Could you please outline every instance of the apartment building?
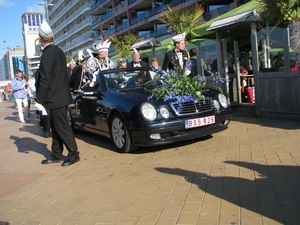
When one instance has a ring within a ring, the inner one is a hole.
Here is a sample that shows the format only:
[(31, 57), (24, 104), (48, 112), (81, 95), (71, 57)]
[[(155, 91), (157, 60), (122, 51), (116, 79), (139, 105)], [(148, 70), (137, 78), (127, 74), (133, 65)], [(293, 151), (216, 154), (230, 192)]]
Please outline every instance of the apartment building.
[[(172, 36), (174, 34), (167, 24), (162, 24), (159, 20), (161, 12), (166, 5), (176, 6), (182, 8), (194, 5), (199, 3), (204, 6), (205, 10), (204, 19), (207, 21), (236, 7), (249, 1), (250, 0), (84, 0), (80, 1), (74, 0), (53, 0), (49, 2), (54, 5), (49, 12), (49, 22), (53, 30), (55, 37), (55, 43), (62, 48), (66, 55), (72, 57), (76, 56), (79, 49), (83, 49), (86, 55), (86, 48), (91, 48), (94, 41), (99, 39), (102, 31), (107, 36), (114, 34), (115, 35), (134, 33), (145, 39), (153, 37), (160, 41)], [(109, 52), (110, 56), (115, 54), (113, 46), (112, 45)]]
[(54, 5), (49, 9), (49, 23), (53, 31), (55, 39), (55, 44), (62, 48), (66, 55), (70, 57), (76, 56), (79, 49), (83, 49), (86, 53), (86, 49), (91, 46), (94, 40), (94, 33), (91, 28), (92, 26), (92, 17), (90, 13), (91, 6), (94, 4), (94, 0), (51, 0), (47, 2)]
[(39, 27), (42, 22), (43, 17), (41, 13), (31, 12), (27, 12), (22, 15), (22, 30), (24, 45), (25, 59), (26, 69), (25, 73), (29, 75), (33, 75), (35, 71), (39, 68), (40, 58), (40, 45), (41, 47), (38, 37)]

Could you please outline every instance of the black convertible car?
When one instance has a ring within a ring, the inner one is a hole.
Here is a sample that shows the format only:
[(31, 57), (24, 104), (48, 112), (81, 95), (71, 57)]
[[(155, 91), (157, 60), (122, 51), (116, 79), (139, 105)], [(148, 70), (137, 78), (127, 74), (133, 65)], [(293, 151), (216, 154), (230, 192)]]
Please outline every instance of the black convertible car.
[(94, 86), (86, 89), (83, 92), (73, 93), (73, 104), (70, 105), (70, 122), (73, 129), (91, 132), (111, 139), (119, 152), (131, 152), (137, 149), (138, 146), (151, 146), (167, 144), (179, 141), (191, 139), (209, 135), (226, 129), (232, 117), (232, 110), (229, 106), (226, 97), (220, 92), (214, 89), (209, 89), (205, 94), (205, 101), (200, 101), (196, 104), (193, 102), (187, 102), (178, 107), (178, 102), (174, 100), (165, 101), (163, 100), (149, 101), (150, 94), (148, 90), (157, 86), (160, 81), (159, 76), (147, 68), (125, 68), (121, 69), (108, 70), (99, 72), (97, 81)]

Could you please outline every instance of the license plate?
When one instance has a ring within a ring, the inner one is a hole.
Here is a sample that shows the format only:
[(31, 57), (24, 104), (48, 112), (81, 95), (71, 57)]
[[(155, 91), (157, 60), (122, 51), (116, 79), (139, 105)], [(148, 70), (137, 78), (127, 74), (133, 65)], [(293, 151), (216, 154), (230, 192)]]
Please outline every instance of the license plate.
[(215, 122), (215, 116), (213, 115), (214, 116), (209, 116), (205, 117), (192, 119), (186, 120), (185, 121), (185, 129), (193, 128), (198, 127), (204, 126), (212, 124), (216, 123)]

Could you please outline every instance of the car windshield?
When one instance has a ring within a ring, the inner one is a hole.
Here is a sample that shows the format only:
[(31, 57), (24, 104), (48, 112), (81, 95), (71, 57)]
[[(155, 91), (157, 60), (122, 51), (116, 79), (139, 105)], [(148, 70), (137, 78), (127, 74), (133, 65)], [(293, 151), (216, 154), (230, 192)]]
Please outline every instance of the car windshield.
[(106, 71), (103, 74), (107, 89), (112, 90), (123, 88), (127, 88), (142, 87), (151, 85), (154, 86), (157, 84), (157, 79), (155, 78), (159, 75), (151, 71), (138, 69), (140, 70), (119, 70), (115, 71), (111, 70), (110, 71)]

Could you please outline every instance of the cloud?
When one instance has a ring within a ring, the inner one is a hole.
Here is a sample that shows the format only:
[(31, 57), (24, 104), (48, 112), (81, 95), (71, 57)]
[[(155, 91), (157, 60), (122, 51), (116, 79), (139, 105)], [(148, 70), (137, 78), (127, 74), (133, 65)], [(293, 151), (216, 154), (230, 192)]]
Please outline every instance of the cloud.
[(16, 4), (10, 0), (0, 0), (0, 7), (2, 6), (11, 7), (9, 6), (13, 6)]
[(32, 6), (27, 6), (27, 12), (37, 12), (43, 14), (44, 12), (44, 7), (36, 4)]

